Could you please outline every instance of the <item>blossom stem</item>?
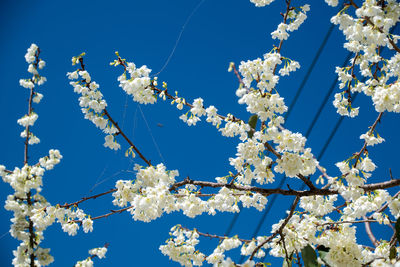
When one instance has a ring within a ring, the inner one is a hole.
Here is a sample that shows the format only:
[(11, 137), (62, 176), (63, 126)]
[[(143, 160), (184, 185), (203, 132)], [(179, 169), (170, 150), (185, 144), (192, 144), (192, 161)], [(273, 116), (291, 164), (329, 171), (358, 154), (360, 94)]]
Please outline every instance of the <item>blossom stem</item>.
[[(221, 236), (212, 234), (204, 233), (200, 232), (196, 229), (191, 230), (187, 228), (180, 226), (178, 226), (182, 229), (188, 231), (194, 231), (201, 236), (212, 238), (214, 238), (222, 240), (231, 238), (232, 237), (225, 236)], [(250, 243), (252, 240), (243, 239), (241, 238), (236, 238), (239, 240), (245, 243)]]

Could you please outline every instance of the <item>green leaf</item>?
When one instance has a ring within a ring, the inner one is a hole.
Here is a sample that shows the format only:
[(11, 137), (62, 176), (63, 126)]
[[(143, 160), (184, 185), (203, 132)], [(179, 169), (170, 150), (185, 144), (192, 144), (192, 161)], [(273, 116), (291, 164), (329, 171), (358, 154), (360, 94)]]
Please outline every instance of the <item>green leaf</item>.
[(319, 257), (323, 260), (324, 260), (326, 256), (330, 249), (322, 245), (318, 246), (317, 248), (319, 255)]
[(395, 246), (393, 246), (390, 248), (390, 252), (389, 256), (390, 260), (395, 259), (396, 257), (397, 251)]
[(304, 262), (305, 267), (318, 267), (319, 265), (317, 261), (317, 255), (313, 248), (309, 245), (308, 245), (302, 249), (301, 252), (302, 257)]
[(248, 123), (251, 128), (251, 129), (248, 133), (248, 137), (251, 138), (252, 138), (253, 135), (257, 124), (258, 118), (258, 116), (256, 115), (252, 115), (249, 119)]
[(396, 233), (397, 243), (398, 241), (400, 245), (400, 217), (399, 217), (396, 222), (395, 227)]

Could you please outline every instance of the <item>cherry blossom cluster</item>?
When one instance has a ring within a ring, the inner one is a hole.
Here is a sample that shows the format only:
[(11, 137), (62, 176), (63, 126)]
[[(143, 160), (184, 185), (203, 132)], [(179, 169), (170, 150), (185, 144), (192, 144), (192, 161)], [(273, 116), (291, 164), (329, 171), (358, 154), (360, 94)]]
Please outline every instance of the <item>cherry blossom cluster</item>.
[(201, 199), (201, 195), (198, 187), (189, 184), (178, 190), (175, 194), (169, 189), (174, 185), (176, 176), (178, 176), (178, 171), (167, 171), (163, 163), (156, 166), (151, 166), (144, 168), (138, 165), (135, 168), (137, 174), (135, 180), (118, 180), (116, 183), (116, 190), (113, 194), (114, 199), (113, 204), (122, 207), (129, 207), (128, 211), (132, 214), (134, 219), (146, 222), (154, 220), (161, 216), (164, 212), (168, 213), (181, 210), (184, 215), (192, 218), (207, 212), (213, 215), (218, 211), (223, 212), (239, 212), (238, 202), (242, 202), (244, 207), (253, 207), (259, 210), (263, 210), (268, 199), (259, 193), (245, 193), (222, 186), (218, 193), (214, 194), (207, 200)]
[[(119, 85), (127, 94), (132, 96), (134, 101), (143, 104), (153, 104), (156, 102), (157, 98), (151, 86), (153, 85), (156, 86), (157, 84), (157, 76), (152, 80), (149, 76), (151, 70), (144, 65), (139, 68), (137, 68), (135, 64), (131, 62), (126, 64), (126, 70), (122, 75), (118, 77)], [(128, 78), (126, 71), (130, 74)]]
[[(25, 164), (21, 169), (16, 167), (13, 171), (7, 171), (4, 165), (0, 165), (0, 176), (2, 176), (4, 182), (8, 183), (14, 189), (15, 193), (7, 197), (5, 209), (13, 212), (14, 216), (10, 232), (13, 237), (21, 240), (21, 244), (14, 253), (13, 264), (17, 266), (24, 266), (29, 265), (31, 254), (35, 259), (35, 266), (45, 266), (49, 264), (53, 261), (53, 257), (49, 253), (51, 249), (44, 249), (39, 246), (44, 237), (43, 232), (51, 225), (57, 221), (61, 224), (63, 230), (70, 235), (75, 235), (80, 226), (74, 221), (79, 221), (82, 225), (84, 232), (88, 232), (93, 230), (92, 221), (80, 208), (62, 208), (58, 206), (52, 206), (41, 193), (43, 184), (43, 177), (46, 170), (51, 170), (55, 165), (59, 163), (62, 157), (58, 150), (50, 149), (49, 155), (39, 159), (39, 163), (32, 165)], [(32, 245), (31, 241), (35, 242)]]
[(249, 1), (255, 4), (255, 6), (260, 7), (262, 7), (270, 4), (275, 0), (251, 0)]
[[(331, 22), (339, 26), (339, 29), (343, 31), (347, 41), (344, 45), (345, 48), (356, 55), (352, 60), (352, 66), (341, 68), (337, 67), (340, 84), (340, 88), (346, 88), (345, 92), (335, 94), (334, 105), (340, 115), (353, 117), (358, 116), (359, 109), (352, 107), (351, 98), (351, 93), (362, 92), (366, 95), (371, 97), (377, 112), (382, 112), (386, 111), (400, 113), (400, 87), (398, 83), (399, 72), (398, 63), (398, 53), (396, 53), (389, 59), (383, 58), (381, 54), (383, 46), (391, 50), (400, 51), (396, 44), (399, 36), (390, 33), (390, 31), (400, 19), (400, 7), (397, 1), (392, 0), (384, 1), (384, 5), (378, 4), (378, 1), (370, 0), (365, 2), (359, 7), (352, 1), (347, 5), (336, 16), (332, 17)], [(359, 66), (359, 71), (364, 80), (362, 81), (356, 77), (355, 66)], [(355, 8), (355, 16), (352, 16), (349, 11), (351, 5)], [(331, 5), (336, 6), (339, 1), (326, 1)], [(343, 95), (346, 92), (348, 96)]]
[[(186, 113), (178, 117), (190, 126), (195, 126), (197, 122), (201, 120), (201, 116), (207, 116), (206, 121), (210, 123), (217, 128), (218, 128), (222, 135), (228, 137), (232, 137), (239, 136), (240, 140), (245, 140), (247, 137), (247, 133), (250, 129), (249, 125), (241, 120), (237, 120), (232, 114), (228, 114), (225, 118), (217, 113), (218, 109), (214, 106), (210, 106), (206, 108), (203, 105), (203, 98), (196, 98), (190, 106), (192, 108)], [(176, 108), (181, 109), (180, 105), (184, 103), (186, 104), (186, 99), (178, 97), (170, 103), (174, 104), (174, 102), (178, 103)], [(223, 127), (220, 125), (223, 124)]]
[(138, 165), (134, 168), (137, 172), (135, 181), (119, 180), (116, 183), (117, 191), (113, 193), (114, 200), (112, 204), (122, 207), (126, 206), (128, 202), (132, 206), (129, 210), (135, 220), (147, 222), (154, 220), (159, 217), (165, 212), (169, 213), (172, 211), (176, 210), (174, 196), (170, 193), (169, 188), (175, 181), (175, 177), (179, 175), (178, 171), (167, 171), (165, 166), (159, 163), (156, 167), (150, 166), (146, 168), (142, 168)]
[[(36, 44), (32, 44), (27, 50), (25, 57), (26, 62), (29, 64), (28, 71), (30, 73), (33, 75), (31, 79), (20, 79), (19, 83), (23, 87), (29, 89), (31, 92), (31, 102), (38, 104), (44, 96), (40, 93), (34, 91), (35, 85), (41, 85), (45, 83), (47, 79), (39, 74), (38, 69), (43, 69), (46, 63), (41, 59), (39, 57), (40, 50)], [(38, 115), (34, 112), (32, 107), (29, 108), (29, 113), (25, 115), (16, 122), (25, 128), (20, 134), (22, 138), (26, 139), (29, 145), (38, 144), (41, 140), (29, 130), (31, 125), (32, 127), (38, 118)]]
[(59, 164), (62, 156), (58, 149), (50, 149), (49, 154), (39, 159), (37, 163), (32, 165), (28, 164), (28, 145), (38, 143), (39, 139), (30, 132), (30, 127), (33, 126), (38, 117), (33, 111), (32, 102), (39, 103), (43, 95), (34, 91), (35, 85), (43, 84), (46, 79), (38, 74), (37, 68), (42, 69), (46, 63), (39, 58), (39, 48), (33, 43), (24, 57), (29, 65), (28, 71), (34, 75), (30, 80), (20, 80), (20, 84), (24, 87), (30, 89), (29, 108), (29, 114), (18, 120), (18, 124), (22, 125), (25, 129), (21, 134), (22, 137), (27, 138), (25, 144), (25, 155), (24, 166), (21, 168), (15, 167), (13, 171), (7, 170), (5, 166), (0, 165), (0, 175), (5, 183), (8, 183), (15, 192), (8, 196), (5, 205), (5, 209), (14, 213), (14, 217), (11, 220), (12, 224), (10, 230), (11, 236), (21, 241), (17, 249), (13, 251), (14, 256), (13, 265), (18, 266), (44, 266), (48, 265), (54, 261), (49, 249), (42, 248), (40, 245), (44, 237), (44, 231), (57, 220), (61, 225), (63, 230), (71, 235), (75, 235), (79, 226), (76, 222), (78, 221), (82, 224), (83, 228), (86, 233), (93, 230), (92, 221), (82, 210), (76, 207), (68, 208), (58, 206), (53, 206), (41, 195), (45, 171), (53, 169), (55, 165)]
[[(286, 258), (295, 253), (300, 253), (307, 246), (315, 247), (320, 244), (328, 250), (319, 254), (319, 261), (330, 266), (359, 266), (371, 263), (379, 265), (389, 262), (389, 244), (384, 240), (373, 250), (365, 248), (357, 244), (355, 236), (355, 227), (351, 226), (351, 222), (363, 218), (370, 218), (381, 224), (391, 224), (390, 217), (399, 218), (399, 198), (390, 196), (386, 190), (377, 190), (365, 193), (363, 188), (376, 166), (363, 150), (345, 161), (336, 163), (342, 175), (338, 177), (328, 177), (328, 186), (333, 190), (337, 190), (347, 203), (337, 223), (326, 216), (338, 208), (333, 205), (338, 199), (337, 195), (301, 197), (300, 206), (307, 212), (302, 215), (295, 215), (273, 226), (272, 231), (276, 236), (267, 248), (271, 248), (271, 255)], [(297, 62), (282, 58), (278, 52), (274, 50), (264, 56), (264, 60), (242, 62), (239, 70), (243, 77), (243, 82), (237, 91), (241, 103), (246, 104), (249, 112), (255, 114), (262, 122), (269, 120), (268, 124), (252, 134), (252, 138), (244, 137), (238, 147), (237, 157), (229, 160), (238, 172), (234, 179), (234, 184), (251, 185), (253, 178), (260, 184), (273, 182), (274, 175), (271, 167), (276, 164), (273, 170), (291, 177), (309, 176), (315, 173), (318, 164), (309, 148), (305, 148), (306, 139), (300, 134), (281, 128), (284, 121), (281, 116), (287, 109), (279, 95), (272, 92), (280, 78), (275, 73), (275, 68), (285, 60), (285, 67), (279, 70), (279, 75), (284, 76), (300, 67)], [(347, 88), (351, 93), (364, 92), (368, 95), (376, 94), (374, 104), (378, 112), (396, 111), (398, 98), (395, 92), (398, 88), (397, 82), (392, 82), (386, 87), (378, 88), (379, 81), (387, 83), (389, 77), (398, 77), (398, 54), (378, 68), (384, 76), (372, 79), (364, 83), (354, 79), (354, 66), (359, 65), (364, 76), (368, 76), (371, 65), (383, 60), (375, 54), (378, 50), (376, 46), (370, 52), (365, 48), (364, 54), (357, 53), (363, 49), (351, 51), (358, 54), (352, 61), (352, 67), (337, 68), (341, 88)], [(338, 109), (340, 114), (355, 117), (360, 109), (351, 107), (351, 99), (344, 94), (351, 95), (347, 91), (336, 95), (334, 104)], [(190, 125), (194, 125), (204, 113), (203, 100), (197, 98), (192, 105), (194, 109), (190, 116), (184, 114), (181, 118)], [(225, 205), (224, 211), (235, 211), (236, 207), (232, 204), (236, 192), (225, 187), (212, 199), (217, 199), (223, 192), (224, 200), (218, 205)], [(380, 143), (385, 140), (376, 133), (375, 126), (360, 138), (365, 140), (365, 147)], [(386, 28), (386, 34), (398, 19), (398, 5), (393, 1), (388, 1), (386, 16), (394, 18)], [(232, 261), (223, 257), (223, 250), (219, 245), (207, 259), (208, 263), (221, 264)], [(385, 45), (391, 48), (397, 37), (387, 34), (392, 40), (382, 44), (375, 40), (364, 41), (372, 36), (363, 36), (362, 45)], [(294, 19), (293, 14), (288, 16), (294, 24), (293, 29), (297, 29), (309, 8), (307, 4), (303, 9), (304, 12)], [(363, 27), (367, 27), (371, 14), (359, 16)], [(275, 161), (265, 153), (266, 148), (278, 157)], [(390, 208), (390, 215), (379, 211), (386, 205)], [(216, 180), (222, 183), (229, 183), (225, 177), (221, 177)], [(377, 5), (373, 0), (363, 4), (364, 10), (368, 4)], [(268, 148), (267, 141), (271, 141), (277, 146)], [(257, 83), (257, 89), (253, 89), (251, 85), (254, 79)], [(382, 36), (374, 25), (373, 30), (377, 36)], [(386, 96), (377, 99), (384, 88)], [(253, 245), (252, 250), (248, 255), (261, 250), (256, 251), (257, 246)], [(186, 103), (183, 98), (179, 98), (178, 104)], [(337, 1), (326, 1), (335, 7)], [(348, 33), (355, 32), (341, 25)], [(282, 40), (288, 39), (282, 35), (277, 39)], [(282, 103), (275, 102), (274, 98), (281, 99)], [(199, 201), (197, 205), (202, 206), (204, 202)], [(386, 104), (381, 104), (380, 100), (384, 99)], [(246, 195), (242, 194), (240, 198), (244, 199)], [(266, 204), (266, 199), (260, 205)], [(261, 7), (261, 2), (256, 5)], [(371, 52), (375, 58), (371, 58)], [(382, 250), (386, 245), (386, 250)]]
[[(217, 127), (224, 137), (225, 136), (229, 137), (240, 136), (241, 141), (242, 140), (246, 139), (247, 133), (250, 129), (248, 125), (242, 121), (236, 119), (233, 115), (229, 114), (225, 117), (218, 114), (215, 106), (204, 107), (202, 98), (198, 98), (193, 101), (193, 103), (188, 103), (185, 98), (177, 96), (179, 92), (175, 91), (175, 96), (169, 95), (167, 92), (167, 83), (163, 82), (164, 91), (157, 88), (157, 76), (152, 81), (149, 77), (150, 70), (145, 65), (138, 69), (136, 68), (134, 63), (125, 61), (124, 59), (121, 59), (118, 54), (118, 59), (111, 63), (114, 65), (123, 65), (125, 70), (127, 70), (130, 74), (130, 79), (127, 81), (126, 71), (118, 78), (120, 85), (126, 93), (133, 96), (133, 100), (145, 104), (154, 104), (157, 99), (157, 95), (165, 101), (167, 93), (172, 105), (176, 104), (177, 109), (182, 110), (184, 106), (189, 106), (190, 110), (184, 114), (182, 114), (179, 118), (190, 126), (195, 126), (202, 116), (207, 116), (206, 121)], [(219, 128), (223, 121), (225, 122), (224, 127)]]
[(227, 251), (237, 248), (242, 245), (242, 241), (241, 241), (237, 238), (226, 238), (214, 249), (213, 253), (209, 255), (206, 259), (208, 263), (213, 264), (217, 264), (221, 262), (225, 259), (225, 257), (224, 253)]
[(107, 251), (107, 245), (108, 247), (107, 243), (106, 245), (102, 247), (96, 248), (89, 250), (89, 254), (92, 256), (90, 256), (84, 260), (80, 261), (79, 261), (73, 266), (78, 267), (92, 267), (94, 264), (92, 259), (95, 257), (99, 258), (100, 259), (105, 258), (105, 255)]
[[(82, 112), (85, 116), (85, 119), (89, 120), (99, 128), (106, 134), (104, 146), (114, 150), (120, 149), (120, 144), (115, 140), (115, 136), (118, 132), (118, 129), (106, 118), (104, 113), (107, 103), (103, 98), (103, 94), (99, 91), (99, 84), (92, 80), (90, 74), (82, 68), (67, 74), (68, 78), (71, 80), (78, 80), (69, 82), (73, 87), (75, 92), (81, 95), (79, 98), (79, 103)], [(85, 54), (83, 52), (81, 55), (72, 58), (72, 63), (74, 65), (80, 62)]]
[[(397, 42), (400, 37), (389, 32), (400, 19), (400, 2), (393, 0), (380, 1), (366, 0), (359, 6), (352, 0), (346, 1), (341, 11), (330, 20), (343, 31), (346, 38), (345, 48), (355, 54), (348, 66), (336, 68), (341, 92), (337, 93), (333, 103), (340, 115), (352, 117), (357, 116), (360, 108), (353, 106), (354, 94), (363, 93), (371, 98), (378, 116), (367, 132), (360, 136), (363, 145), (360, 151), (336, 164), (338, 176), (330, 176), (314, 157), (303, 135), (284, 128), (284, 114), (288, 109), (277, 88), (280, 77), (287, 76), (301, 67), (297, 61), (282, 56), (282, 44), (305, 20), (310, 8), (307, 4), (297, 8), (291, 6), (291, 1), (287, 0), (283, 21), (271, 35), (280, 42), (269, 52), (254, 60), (242, 61), (237, 71), (233, 62), (228, 71), (233, 70), (239, 81), (239, 87), (236, 91), (239, 104), (244, 104), (251, 117), (247, 123), (233, 114), (221, 116), (215, 106), (206, 106), (202, 97), (189, 102), (177, 92), (171, 96), (164, 81), (159, 89), (156, 77), (150, 77), (151, 70), (144, 65), (140, 67), (117, 56), (112, 65), (124, 67), (124, 73), (118, 77), (119, 86), (139, 104), (155, 104), (158, 98), (168, 100), (180, 110), (187, 109), (179, 118), (190, 126), (195, 126), (203, 117), (226, 137), (239, 137), (236, 154), (228, 159), (235, 173), (215, 178), (216, 182), (191, 180), (188, 176), (179, 182), (177, 170), (168, 170), (164, 164), (152, 165), (113, 120), (106, 109), (107, 105), (97, 83), (93, 81), (83, 62), (83, 54), (72, 58), (73, 65), (80, 64), (79, 69), (67, 74), (76, 93), (80, 94), (79, 103), (85, 116), (106, 134), (104, 146), (117, 150), (121, 147), (114, 138), (120, 134), (129, 144), (127, 155), (137, 153), (147, 166), (135, 165), (135, 176), (130, 180), (118, 180), (114, 189), (70, 204), (52, 205), (41, 195), (44, 173), (59, 163), (62, 157), (58, 150), (52, 149), (34, 165), (28, 164), (28, 145), (40, 142), (30, 131), (39, 116), (33, 111), (32, 103), (39, 103), (43, 95), (34, 91), (35, 85), (42, 85), (47, 80), (37, 72), (46, 64), (39, 57), (39, 48), (33, 44), (25, 56), (32, 78), (20, 80), (20, 85), (30, 90), (29, 113), (17, 121), (26, 129), (20, 134), (25, 140), (25, 158), (23, 167), (10, 171), (0, 164), (0, 177), (14, 189), (14, 194), (8, 196), (4, 207), (14, 213), (10, 234), (21, 242), (14, 254), (13, 264), (17, 266), (37, 266), (48, 265), (54, 260), (49, 250), (40, 247), (46, 229), (55, 222), (60, 223), (62, 230), (73, 237), (82, 226), (84, 233), (93, 232), (93, 220), (128, 211), (135, 220), (147, 222), (157, 219), (165, 213), (180, 212), (191, 218), (204, 214), (214, 215), (218, 212), (240, 212), (240, 203), (244, 209), (253, 207), (259, 211), (265, 210), (270, 194), (280, 194), (295, 198), (286, 216), (272, 226), (270, 235), (255, 236), (248, 240), (236, 236), (230, 237), (207, 234), (177, 225), (170, 229), (170, 238), (159, 248), (163, 254), (184, 266), (200, 266), (207, 263), (216, 266), (257, 266), (268, 251), (271, 256), (282, 258), (288, 267), (296, 261), (300, 266), (308, 257), (313, 259), (313, 266), (399, 266), (400, 247), (396, 244), (400, 231), (400, 192), (393, 195), (389, 188), (400, 185), (399, 179), (370, 184), (376, 167), (366, 148), (384, 142), (376, 129), (384, 112), (400, 112), (400, 57)], [(121, 208), (93, 218), (77, 206), (82, 202), (112, 193), (112, 203)], [(299, 180), (309, 189), (275, 188), (258, 186), (275, 182), (277, 172)], [(90, 250), (88, 259), (77, 262), (75, 266), (93, 266), (93, 257), (103, 258), (107, 250), (106, 246)], [(208, 255), (196, 249), (201, 237), (213, 238), (219, 241)], [(391, 240), (376, 239), (370, 227), (372, 223), (381, 228), (393, 229), (394, 233)], [(357, 242), (357, 226), (365, 223), (366, 232), (374, 247), (364, 246)], [(230, 251), (235, 249), (248, 258), (244, 264), (238, 265), (228, 258)], [(269, 5), (273, 0), (249, 0), (258, 7)], [(325, 0), (329, 6), (337, 6), (338, 0)], [(314, 175), (318, 169), (322, 174), (315, 182)], [(387, 59), (382, 52), (383, 48), (389, 49)]]
[[(224, 252), (240, 247), (243, 242), (236, 237), (230, 238), (222, 238), (221, 242), (213, 252), (208, 257), (203, 253), (198, 251), (195, 246), (199, 243), (199, 234), (196, 229), (192, 230), (184, 228), (180, 225), (172, 226), (170, 233), (171, 238), (167, 240), (165, 245), (161, 245), (160, 249), (162, 253), (183, 266), (203, 266), (204, 261), (215, 266), (229, 267), (236, 266), (230, 258), (225, 258)], [(254, 261), (249, 260), (239, 266), (248, 267), (252, 267), (255, 265)], [(248, 247), (247, 242), (242, 247), (242, 251), (244, 247)]]
[(310, 10), (310, 6), (307, 4), (297, 9), (295, 8), (291, 9), (287, 14), (287, 18), (289, 21), (289, 23), (286, 21), (279, 24), (277, 29), (273, 32), (271, 34), (272, 38), (274, 39), (283, 40), (287, 40), (289, 36), (288, 30), (290, 32), (297, 30), (302, 23), (304, 22), (307, 17), (306, 13)]
[(197, 230), (191, 231), (182, 228), (180, 225), (175, 225), (177, 226), (172, 227), (170, 232), (171, 238), (166, 241), (166, 245), (160, 246), (160, 249), (163, 254), (169, 256), (170, 259), (179, 263), (184, 266), (201, 266), (205, 258), (204, 254), (196, 250), (195, 246), (199, 243), (199, 234), (195, 231)]

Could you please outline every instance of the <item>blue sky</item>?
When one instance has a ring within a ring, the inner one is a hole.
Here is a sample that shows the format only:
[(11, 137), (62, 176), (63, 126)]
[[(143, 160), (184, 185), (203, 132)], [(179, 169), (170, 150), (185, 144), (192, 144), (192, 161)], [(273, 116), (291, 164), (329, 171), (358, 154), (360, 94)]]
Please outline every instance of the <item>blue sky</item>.
[[(27, 111), (28, 91), (17, 84), (19, 79), (29, 77), (23, 55), (32, 42), (42, 49), (41, 58), (48, 62), (42, 73), (49, 81), (38, 90), (45, 95), (42, 101), (34, 110), (40, 115), (32, 131), (41, 139), (41, 143), (31, 148), (31, 164), (48, 153), (51, 148), (59, 149), (64, 157), (54, 170), (45, 173), (43, 194), (52, 204), (70, 202), (112, 188), (118, 179), (130, 179), (134, 163), (142, 164), (139, 159), (130, 160), (123, 156), (127, 146), (121, 139), (122, 150), (115, 152), (103, 147), (104, 135), (82, 116), (75, 94), (65, 75), (68, 71), (72, 71), (71, 58), (85, 51), (87, 55), (85, 59), (87, 69), (102, 91), (109, 106), (108, 111), (152, 163), (164, 162), (168, 169), (178, 169), (182, 179), (188, 175), (193, 179), (212, 180), (216, 177), (226, 175), (230, 169), (228, 158), (235, 155), (238, 140), (224, 138), (210, 125), (204, 122), (190, 128), (177, 118), (183, 113), (167, 103), (139, 107), (118, 87), (117, 78), (122, 70), (109, 66), (116, 50), (125, 58), (139, 65), (146, 65), (156, 73), (162, 68), (172, 49), (187, 18), (198, 4), (200, 0), (146, 1), (44, 1), (36, 2), (3, 0), (0, 4), (0, 34), (3, 40), (0, 44), (0, 73), (2, 84), (0, 91), (0, 113), (2, 117), (2, 129), (0, 133), (0, 163), (10, 169), (23, 164), (23, 139), (18, 136), (23, 129), (15, 122)], [(159, 76), (159, 80), (168, 82), (170, 92), (176, 90), (189, 101), (201, 96), (206, 106), (215, 105), (222, 114), (232, 113), (244, 119), (250, 116), (238, 102), (234, 92), (238, 85), (236, 77), (227, 71), (229, 63), (260, 57), (278, 43), (269, 37), (281, 19), (279, 12), (284, 11), (284, 1), (278, 1), (267, 8), (257, 8), (247, 0), (204, 0), (184, 29), (181, 38), (169, 63)], [(180, 223), (190, 228), (196, 227), (200, 231), (223, 235), (231, 221), (233, 214), (222, 214), (189, 219), (177, 212), (150, 223), (135, 222), (127, 213), (95, 221), (93, 233), (70, 237), (55, 224), (45, 232), (44, 247), (50, 247), (56, 266), (71, 266), (78, 260), (86, 258), (89, 249), (111, 243), (105, 260), (96, 260), (97, 267), (124, 264), (131, 266), (178, 266), (160, 253), (158, 248), (168, 237), (168, 231), (174, 225)], [(339, 10), (329, 7), (322, 1), (299, 1), (299, 5), (311, 4), (309, 19), (283, 44), (282, 55), (300, 62), (301, 69), (290, 76), (281, 79), (277, 89), (286, 100), (290, 104), (330, 25), (329, 18)], [(347, 53), (342, 47), (343, 35), (335, 27), (286, 124), (291, 131), (305, 133), (335, 77), (334, 69), (343, 63)], [(338, 170), (332, 164), (345, 159), (362, 147), (359, 137), (375, 119), (377, 114), (371, 106), (371, 100), (360, 95), (355, 102), (361, 106), (359, 118), (344, 120), (321, 161), (321, 165), (327, 168), (331, 175), (338, 175)], [(400, 148), (398, 116), (392, 114), (385, 114), (377, 130), (388, 141), (368, 151), (378, 167), (370, 181), (382, 181), (388, 178), (389, 167), (397, 178), (400, 170), (395, 153)], [(339, 117), (333, 108), (331, 96), (306, 143), (317, 156)], [(2, 267), (10, 265), (13, 250), (18, 244), (8, 233), (10, 213), (0, 208), (0, 259)], [(262, 215), (251, 209), (241, 213), (232, 231), (244, 238), (250, 238)], [(260, 234), (269, 235), (272, 224), (282, 217), (290, 201), (280, 196), (262, 226)], [(80, 207), (94, 216), (108, 212), (112, 208), (110, 196), (87, 202)], [(0, 182), (0, 203), (11, 193), (9, 185)], [(211, 254), (214, 241), (204, 240), (203, 252)], [(279, 179), (270, 187), (277, 187)], [(277, 263), (274, 259), (266, 259), (270, 262)], [(390, 235), (382, 230), (381, 235)]]

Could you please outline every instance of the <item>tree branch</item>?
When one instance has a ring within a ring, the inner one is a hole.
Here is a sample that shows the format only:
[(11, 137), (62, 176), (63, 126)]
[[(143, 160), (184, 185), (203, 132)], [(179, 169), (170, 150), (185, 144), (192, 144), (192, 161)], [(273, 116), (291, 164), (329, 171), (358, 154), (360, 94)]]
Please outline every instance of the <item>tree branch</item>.
[(277, 231), (273, 232), (275, 233), (273, 234), (264, 241), (262, 242), (255, 248), (250, 257), (250, 260), (252, 260), (260, 248), (272, 240), (277, 234), (282, 233), (283, 228), (286, 226), (290, 219), (293, 215), (295, 209), (301, 197), (297, 196), (292, 204), (290, 211), (288, 215), (285, 219), (284, 221)]

